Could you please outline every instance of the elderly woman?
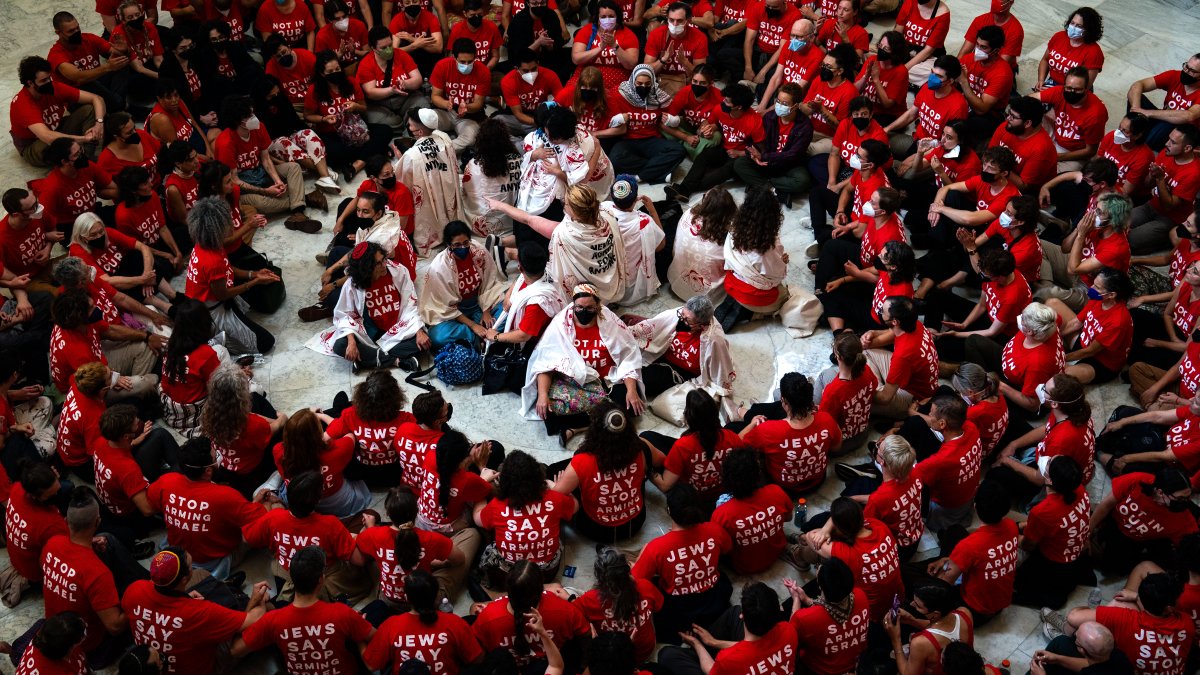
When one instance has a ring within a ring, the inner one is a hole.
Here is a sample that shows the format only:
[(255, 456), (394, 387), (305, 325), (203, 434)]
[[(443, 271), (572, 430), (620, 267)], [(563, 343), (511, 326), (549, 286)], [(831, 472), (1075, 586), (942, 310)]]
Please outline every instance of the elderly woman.
[(281, 438), (283, 427), (288, 418), (285, 413), (277, 412), (262, 393), (252, 391), (249, 368), (226, 362), (217, 368), (208, 379), (207, 396), (200, 422), (201, 433), (212, 442), (217, 464), (214, 481), (232, 486), (249, 499), (257, 487), (275, 471), (274, 463), (268, 449)]
[(360, 242), (349, 254), (345, 272), (350, 281), (342, 288), (333, 312), (333, 326), (323, 331), (310, 343), (311, 347), (327, 355), (337, 355), (351, 362), (354, 374), (365, 368), (382, 368), (399, 367), (407, 371), (416, 370), (417, 356), (430, 348), (430, 339), (419, 316), (416, 292), (406, 268), (388, 259), (382, 247), (375, 242)]
[(1032, 416), (1037, 414), (1042, 404), (1039, 387), (1055, 375), (1065, 370), (1066, 362), (1057, 324), (1058, 315), (1051, 307), (1033, 301), (1023, 309), (1016, 320), (1018, 331), (1003, 348), (990, 338), (974, 336), (968, 338), (966, 348), (966, 360), (982, 365), (990, 371), (1000, 371), (1004, 377), (999, 390), (1007, 400)]
[(614, 104), (614, 116), (609, 125), (622, 130), (623, 138), (613, 145), (611, 155), (616, 173), (634, 173), (645, 184), (667, 182), (675, 168), (685, 156), (683, 148), (676, 140), (662, 137), (661, 128), (667, 119), (672, 97), (657, 85), (655, 72), (651, 66), (643, 64), (634, 68), (628, 80), (619, 86)]
[(107, 322), (126, 325), (137, 330), (170, 323), (166, 316), (148, 307), (132, 297), (116, 289), (99, 278), (93, 278), (94, 272), (81, 258), (68, 257), (57, 265), (53, 274), (54, 279), (63, 289), (84, 288), (93, 303), (99, 317)]
[(642, 356), (634, 336), (617, 315), (601, 303), (601, 297), (595, 287), (589, 284), (579, 284), (572, 290), (570, 304), (553, 318), (530, 358), (525, 385), (522, 391), (522, 413), (527, 419), (544, 419), (548, 435), (558, 433), (564, 447), (574, 433), (588, 426), (588, 414), (595, 404), (607, 397), (638, 416), (644, 411), (644, 405), (640, 395)]
[(169, 304), (161, 300), (155, 293), (160, 293), (168, 299), (174, 299), (177, 294), (169, 282), (175, 271), (170, 258), (162, 256), (144, 243), (113, 228), (106, 228), (100, 217), (93, 213), (89, 212), (79, 216), (76, 220), (72, 231), (68, 254), (81, 260), (95, 272), (95, 281), (106, 283), (119, 290), (136, 291), (138, 296), (164, 312), (169, 308)]
[[(735, 408), (732, 398), (735, 373), (728, 343), (720, 324), (713, 320), (714, 307), (707, 295), (697, 295), (688, 299), (683, 307), (664, 311), (655, 316), (630, 326), (630, 331), (642, 350), (642, 379), (647, 400), (652, 400), (673, 387), (687, 383), (706, 390), (717, 402), (723, 402), (730, 413)], [(676, 412), (676, 419), (683, 420), (682, 408)]]
[(415, 205), (413, 243), (419, 255), (424, 257), (440, 242), (435, 224), (461, 220), (464, 203), (460, 182), (459, 162), (449, 136), (438, 130), (438, 115), (432, 109), (423, 108), (408, 111), (408, 128), (416, 142), (401, 157), (399, 179), (412, 191)]
[(718, 186), (709, 190), (697, 204), (685, 210), (676, 227), (672, 260), (666, 275), (672, 292), (682, 300), (697, 294), (706, 294), (715, 306), (725, 299), (724, 282), (724, 243), (738, 209), (736, 202), (724, 187)]
[(229, 353), (222, 345), (209, 345), (214, 335), (213, 321), (206, 307), (200, 302), (184, 297), (174, 310), (175, 326), (163, 353), (162, 378), (160, 382), (160, 399), (163, 405), (164, 421), (177, 432), (189, 438), (196, 437), (200, 432), (201, 415), (208, 393), (208, 380), (221, 363), (229, 360)]
[(726, 332), (742, 321), (750, 320), (756, 314), (774, 314), (789, 297), (785, 283), (789, 258), (779, 238), (783, 216), (780, 204), (769, 187), (749, 188), (724, 243), (725, 271), (724, 288), (728, 296), (716, 309), (716, 318)]
[(223, 199), (216, 197), (199, 199), (188, 215), (188, 226), (194, 245), (187, 269), (186, 296), (206, 304), (218, 329), (226, 333), (226, 347), (235, 355), (268, 352), (274, 346), (275, 338), (270, 332), (247, 317), (245, 311), (249, 306), (239, 296), (256, 286), (281, 282), (279, 275), (268, 269), (250, 271), (233, 267), (225, 252), (225, 246), (232, 224), (229, 206)]
[(1133, 203), (1129, 198), (1117, 193), (1106, 193), (1097, 197), (1094, 205), (1079, 221), (1074, 231), (1063, 240), (1060, 251), (1051, 246), (1043, 246), (1045, 258), (1050, 264), (1056, 286), (1040, 289), (1037, 294), (1038, 299), (1057, 298), (1073, 311), (1078, 312), (1091, 297), (1087, 291), (1096, 273), (1103, 267), (1110, 267), (1128, 274), (1131, 258), (1131, 250), (1128, 235), (1132, 215)]
[(460, 341), (473, 344), (484, 337), (492, 326), (503, 299), (504, 289), (498, 280), (493, 260), (483, 248), (472, 242), (470, 228), (460, 220), (448, 222), (443, 229), (444, 250), (432, 257), (424, 277), (419, 298), (421, 319), (428, 328), (432, 349), (438, 349), (444, 345)]

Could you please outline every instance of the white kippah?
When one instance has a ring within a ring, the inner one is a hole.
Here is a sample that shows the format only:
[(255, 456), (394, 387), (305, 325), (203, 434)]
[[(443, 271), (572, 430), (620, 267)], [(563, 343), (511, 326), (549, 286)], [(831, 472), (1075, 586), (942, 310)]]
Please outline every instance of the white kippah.
[(436, 112), (428, 108), (423, 108), (418, 111), (418, 117), (423, 125), (431, 129), (436, 129), (438, 126), (438, 116)]

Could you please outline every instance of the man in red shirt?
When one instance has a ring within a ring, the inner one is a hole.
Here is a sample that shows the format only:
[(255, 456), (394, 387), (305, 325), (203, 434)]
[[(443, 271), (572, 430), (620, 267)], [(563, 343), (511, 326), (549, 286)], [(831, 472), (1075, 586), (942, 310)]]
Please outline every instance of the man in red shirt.
[(106, 107), (104, 100), (96, 95), (53, 80), (52, 76), (53, 68), (48, 60), (34, 55), (21, 59), (18, 75), (22, 87), (13, 98), (10, 105), (11, 137), (23, 159), (37, 167), (52, 166), (45, 156), (48, 145), (58, 138), (66, 138), (88, 145), (93, 154), (101, 138)]
[(982, 472), (982, 445), (979, 432), (973, 423), (966, 421), (966, 404), (958, 394), (945, 394), (933, 398), (929, 416), (930, 429), (942, 438), (941, 446), (934, 454), (918, 463), (914, 469), (914, 476), (921, 481), (930, 498), (929, 512), (926, 518), (926, 526), (930, 531), (938, 532), (952, 525), (970, 525), (972, 500), (980, 483)]
[(1019, 547), (1018, 543), (1019, 535), (1016, 523), (1007, 517), (1011, 502), (1008, 494), (1000, 483), (991, 480), (980, 483), (975, 496), (975, 510), (982, 523), (980, 527), (954, 546), (949, 556), (930, 562), (927, 568), (929, 574), (951, 584), (962, 578), (961, 591), (964, 604), (970, 609), (976, 627), (986, 624), (1011, 604)]
[(988, 147), (1004, 146), (1012, 150), (1015, 160), (1015, 168), (1009, 175), (1009, 180), (1020, 190), (1033, 194), (1044, 184), (1056, 175), (1056, 164), (1057, 150), (1052, 139), (1042, 126), (1043, 110), (1042, 104), (1033, 97), (1019, 97), (1012, 100), (1007, 111), (1004, 124), (995, 129)]
[(1108, 117), (1107, 107), (1096, 95), (1088, 90), (1088, 70), (1080, 65), (1067, 73), (1063, 86), (1043, 89), (1034, 96), (1039, 101), (1050, 104), (1055, 111), (1054, 140), (1058, 154), (1057, 173), (1080, 170), (1084, 162), (1094, 156), (1104, 136)]
[(1013, 89), (1014, 76), (1012, 66), (1001, 57), (1007, 40), (1005, 34), (999, 27), (993, 25), (981, 28), (976, 35), (973, 51), (960, 57), (962, 71), (957, 82), (971, 109), (969, 119), (973, 139), (987, 137), (1003, 120), (1002, 112)]
[(562, 83), (554, 71), (539, 65), (539, 56), (531, 50), (521, 50), (509, 58), (511, 63), (515, 63), (517, 67), (505, 75), (500, 82), (505, 106), (506, 104), (510, 113), (498, 115), (498, 119), (504, 122), (513, 136), (522, 137), (534, 129), (534, 119), (533, 114), (537, 106), (557, 95), (562, 88)]
[[(56, 499), (59, 495), (60, 479), (48, 463), (34, 462), (27, 466), (12, 486), (6, 508), (5, 527), (9, 557), (13, 570), (29, 583), (41, 581), (41, 561), (43, 546), (54, 536), (68, 534), (68, 525), (56, 506)], [(25, 583), (22, 588), (28, 588), (29, 584)]]
[(484, 119), (484, 102), (491, 89), (491, 74), (487, 67), (477, 60), (476, 50), (473, 42), (465, 38), (456, 41), (451, 54), (437, 63), (429, 79), (433, 107), (438, 110), (439, 128), (453, 129), (456, 135), (452, 143), (455, 151), (460, 153), (473, 145), (478, 131), (478, 123)]
[(998, 26), (1004, 33), (1004, 46), (1000, 51), (999, 57), (1011, 65), (1015, 65), (1023, 50), (1024, 31), (1022, 25), (1010, 11), (1015, 0), (991, 0), (990, 11), (975, 17), (969, 26), (964, 38), (964, 42), (957, 56), (960, 60), (973, 51), (977, 44), (978, 33), (987, 26)]
[(666, 22), (651, 31), (647, 36), (644, 62), (652, 67), (658, 75), (660, 88), (673, 95), (689, 83), (695, 67), (707, 62), (709, 51), (707, 35), (691, 24), (692, 8), (690, 4), (682, 2), (670, 2), (666, 12)]
[[(815, 584), (820, 593), (818, 602), (807, 594), (814, 591), (810, 585), (804, 589), (788, 578), (783, 583), (790, 593), (793, 613), (790, 622), (797, 632), (799, 640), (797, 660), (805, 664), (805, 671), (817, 675), (840, 675), (854, 671), (859, 660), (866, 650), (868, 630), (870, 624), (868, 600), (864, 592), (855, 586), (854, 573), (841, 559), (833, 558), (821, 565), (817, 573)], [(829, 609), (833, 607), (845, 607), (847, 598), (853, 602), (848, 615), (835, 618)]]
[(281, 33), (274, 33), (264, 42), (263, 53), (266, 58), (265, 73), (278, 79), (288, 98), (295, 107), (302, 108), (306, 94), (313, 78), (316, 58), (313, 52), (299, 47), (290, 47)]
[(728, 561), (737, 573), (746, 575), (764, 572), (777, 560), (787, 544), (783, 525), (792, 510), (792, 499), (776, 484), (761, 485), (762, 468), (757, 452), (749, 447), (732, 451), (726, 458), (722, 470), (723, 487), (733, 497), (714, 510), (712, 521), (723, 526), (735, 545)]
[(13, 188), (6, 191), (0, 201), (7, 214), (0, 222), (0, 258), (4, 271), (15, 275), (28, 277), (22, 285), (26, 291), (40, 291), (55, 292), (57, 288), (50, 278), (50, 255), (54, 242), (63, 241), (64, 237), (44, 215), (45, 211), (34, 194), (22, 188)]
[(464, 20), (454, 24), (448, 37), (448, 43), (452, 45), (460, 38), (470, 39), (476, 46), (477, 58), (492, 71), (498, 65), (503, 40), (498, 26), (484, 16), (484, 3), (480, 0), (466, 0), (463, 4), (463, 14)]
[[(742, 79), (753, 81), (756, 84), (761, 84), (771, 79), (780, 55), (780, 47), (789, 43), (788, 32), (796, 21), (802, 18), (798, 9), (791, 3), (784, 0), (765, 0), (761, 2), (749, 2), (745, 17), (745, 29), (741, 64), (743, 68)], [(727, 59), (726, 67), (733, 73), (733, 59)], [(812, 39), (816, 41), (815, 34)]]
[[(1147, 135), (1146, 142), (1153, 150), (1158, 151), (1164, 148), (1168, 134), (1178, 125), (1196, 125), (1200, 120), (1200, 53), (1196, 53), (1182, 64), (1180, 70), (1168, 70), (1151, 77), (1144, 78), (1134, 82), (1127, 91), (1127, 100), (1130, 112), (1141, 113), (1154, 122), (1154, 126)], [(1155, 90), (1165, 90), (1164, 104), (1162, 109), (1157, 108), (1144, 94)]]
[(367, 55), (370, 50), (368, 43), (368, 29), (361, 19), (351, 17), (345, 3), (340, 0), (331, 0), (324, 8), (326, 24), (318, 30), (315, 40), (314, 51), (332, 50), (338, 55), (338, 60), (347, 76), (353, 78), (360, 60)]
[[(367, 39), (371, 51), (359, 62), (355, 78), (362, 88), (367, 106), (366, 118), (369, 123), (386, 124), (398, 134), (408, 131), (406, 117), (408, 110), (429, 106), (429, 99), (422, 94), (421, 87), (424, 79), (417, 65), (407, 51), (394, 49), (391, 32), (384, 26), (375, 26), (369, 30)], [(386, 80), (385, 75), (390, 72), (392, 79)]]
[(105, 524), (127, 545), (133, 545), (134, 539), (147, 536), (151, 530), (157, 528), (157, 522), (151, 518), (155, 513), (148, 499), (149, 481), (146, 477), (147, 472), (156, 479), (163, 474), (164, 463), (174, 467), (179, 448), (172, 435), (164, 428), (154, 428), (150, 422), (142, 423), (133, 405), (119, 404), (107, 408), (101, 416), (99, 427), (101, 436), (91, 447), (94, 459), (97, 492), (109, 515)]
[(722, 134), (722, 145), (708, 148), (698, 154), (684, 179), (677, 184), (666, 186), (665, 191), (667, 197), (686, 202), (693, 193), (705, 190), (728, 181), (735, 176), (734, 160), (746, 155), (748, 147), (766, 140), (762, 117), (753, 107), (754, 92), (748, 87), (737, 82), (725, 88), (721, 111), (717, 115), (717, 122)]
[(96, 35), (83, 32), (75, 16), (68, 12), (62, 11), (53, 16), (53, 24), (58, 40), (50, 49), (47, 58), (53, 69), (53, 79), (99, 96), (104, 100), (106, 108), (115, 111), (124, 109), (126, 96), (130, 83), (137, 80), (138, 74), (132, 71), (130, 58), (115, 50), (108, 41)]
[[(666, 647), (659, 653), (659, 664), (671, 673), (703, 673), (707, 675), (743, 675), (750, 672), (759, 675), (789, 675), (795, 672), (796, 659), (797, 631), (781, 612), (779, 600), (775, 591), (761, 581), (745, 586), (742, 594), (741, 605), (730, 608), (711, 626), (711, 630), (695, 630), (680, 634), (683, 640), (689, 647)], [(714, 659), (709, 649), (715, 647), (721, 648)], [(742, 630), (738, 630), (739, 616)]]
[[(914, 401), (923, 401), (932, 396), (937, 385), (938, 359), (931, 334), (919, 320), (911, 299), (897, 296), (889, 298), (880, 314), (881, 321), (887, 328), (869, 332), (863, 336), (864, 346), (876, 349), (880, 360), (880, 369), (887, 368), (882, 387), (876, 391), (872, 410), (874, 414), (895, 419), (906, 419), (909, 415), (909, 408)], [(894, 344), (894, 351), (890, 353), (882, 348)]]
[(792, 24), (788, 40), (782, 44), (778, 59), (778, 67), (763, 89), (757, 109), (760, 114), (766, 114), (770, 109), (775, 92), (786, 82), (796, 84), (801, 90), (801, 99), (812, 81), (817, 78), (825, 54), (816, 42), (816, 30), (812, 21), (803, 17)]
[(1168, 250), (1172, 245), (1169, 234), (1191, 214), (1193, 201), (1200, 191), (1200, 164), (1195, 153), (1200, 135), (1200, 128), (1189, 125), (1179, 125), (1168, 134), (1165, 146), (1148, 169), (1148, 177), (1152, 188), (1150, 200), (1134, 209), (1130, 218), (1129, 242), (1132, 253), (1141, 256)]

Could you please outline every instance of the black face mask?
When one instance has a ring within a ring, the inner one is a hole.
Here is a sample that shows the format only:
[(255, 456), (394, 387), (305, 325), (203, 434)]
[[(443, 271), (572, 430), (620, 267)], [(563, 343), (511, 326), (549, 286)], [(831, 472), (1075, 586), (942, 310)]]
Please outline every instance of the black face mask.
[(1187, 86), (1190, 86), (1196, 83), (1198, 79), (1197, 77), (1182, 71), (1181, 70), (1179, 77), (1180, 84)]
[(767, 7), (769, 8), (765, 8), (765, 13), (767, 17), (772, 19), (776, 19), (781, 17), (783, 13), (782, 9), (771, 8)]
[(723, 101), (720, 105), (720, 109), (727, 114), (731, 113), (732, 107), (728, 104)]
[(985, 171), (980, 172), (980, 179), (984, 182), (989, 184), (994, 183), (997, 179), (997, 175), (993, 172)]
[(543, 23), (550, 23), (554, 15), (554, 11), (547, 6), (540, 7), (531, 9), (532, 13), (538, 17)]
[(279, 57), (278, 61), (281, 66), (285, 68), (292, 68), (296, 61), (296, 57), (294, 53), (289, 53), (289, 54)]
[(850, 117), (851, 121), (854, 127), (861, 132), (867, 129), (871, 121), (871, 117)]
[(136, 131), (129, 136), (122, 139), (126, 144), (136, 145), (141, 143), (141, 137)]
[(97, 307), (93, 307), (89, 313), (88, 317), (86, 319), (84, 323), (91, 324), (101, 321), (103, 317), (102, 311)]
[(878, 50), (876, 56), (877, 60), (880, 62), (889, 62), (891, 59), (891, 55), (890, 51), (884, 50)]
[(872, 258), (872, 263), (875, 269), (880, 272), (887, 271), (887, 268), (885, 264), (878, 255), (877, 255)]
[(918, 4), (923, 5), (927, 5), (934, 0), (918, 0)]
[(1063, 91), (1063, 97), (1066, 103), (1074, 105), (1079, 103), (1085, 99), (1086, 92)]
[(821, 67), (819, 71), (819, 76), (822, 81), (827, 82), (831, 81), (834, 76), (832, 69), (825, 67)]
[(706, 94), (709, 89), (709, 85), (703, 85), (691, 84), (690, 87), (693, 94), (696, 98), (702, 98)]
[(188, 47), (178, 53), (179, 58), (186, 60), (190, 59), (195, 52), (195, 47)]
[(396, 176), (390, 176), (390, 177), (381, 179), (378, 181), (380, 186), (389, 191), (395, 187), (397, 180)]
[(107, 244), (107, 239), (105, 235), (92, 239), (86, 241), (88, 248), (95, 250), (100, 250), (105, 248)]
[(644, 100), (647, 99), (651, 91), (651, 87), (649, 86), (637, 85), (639, 86), (635, 86), (635, 91), (638, 96)]
[(473, 27), (477, 28), (481, 26), (483, 21), (482, 15), (477, 15), (475, 16), (467, 17), (467, 22)]
[(1178, 225), (1175, 230), (1177, 235), (1181, 239), (1191, 239), (1196, 238), (1187, 229), (1184, 225)]
[(81, 31), (70, 36), (66, 38), (67, 43), (73, 45), (81, 45), (83, 42), (83, 35)]
[(87, 167), (89, 163), (89, 160), (86, 155), (81, 154), (79, 157), (72, 162), (73, 166), (78, 169), (82, 169)]
[(591, 323), (596, 318), (596, 311), (591, 309), (575, 309), (574, 312), (576, 318), (579, 323), (586, 325)]
[(1176, 513), (1185, 512), (1188, 508), (1188, 502), (1191, 500), (1183, 499), (1171, 499), (1168, 503), (1167, 507), (1169, 511)]
[(143, 29), (144, 23), (144, 17), (140, 17), (126, 22), (126, 26), (132, 29), (140, 31)]
[(687, 322), (680, 318), (677, 323), (676, 330), (675, 332), (679, 333), (681, 332), (688, 333), (692, 332), (691, 326), (687, 324)]
[(53, 80), (42, 85), (35, 86), (35, 90), (40, 94), (45, 95), (51, 95), (54, 93), (54, 89)]
[(414, 5), (410, 6), (406, 6), (403, 11), (411, 18), (415, 18), (419, 15), (421, 11), (421, 7), (418, 5)]
[(225, 40), (216, 40), (211, 42), (211, 45), (214, 51), (221, 54), (225, 54), (229, 41)]
[(591, 89), (579, 89), (580, 99), (586, 103), (592, 103), (598, 100), (598, 91)]

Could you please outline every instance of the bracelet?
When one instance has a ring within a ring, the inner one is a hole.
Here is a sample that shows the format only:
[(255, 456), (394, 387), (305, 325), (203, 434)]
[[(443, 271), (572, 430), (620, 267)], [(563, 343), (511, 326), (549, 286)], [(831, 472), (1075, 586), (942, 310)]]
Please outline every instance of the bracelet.
[(142, 342), (144, 343), (148, 343), (151, 337), (151, 332), (147, 331), (143, 333), (143, 338)]

